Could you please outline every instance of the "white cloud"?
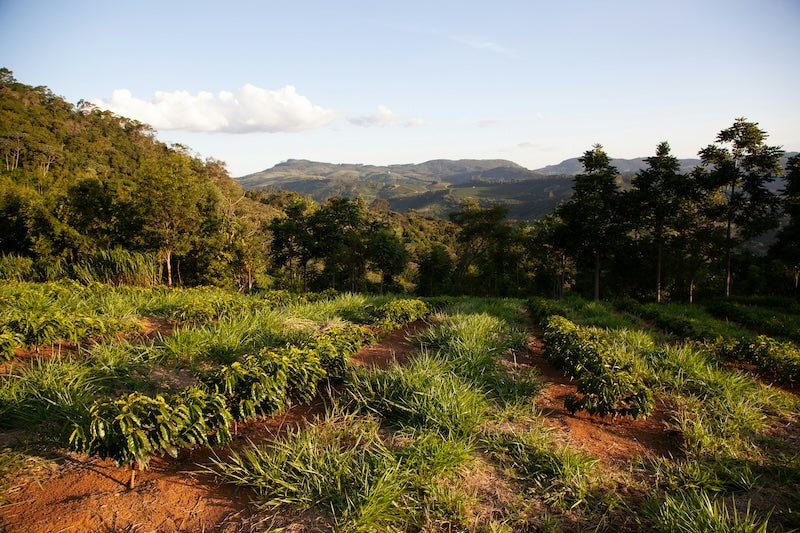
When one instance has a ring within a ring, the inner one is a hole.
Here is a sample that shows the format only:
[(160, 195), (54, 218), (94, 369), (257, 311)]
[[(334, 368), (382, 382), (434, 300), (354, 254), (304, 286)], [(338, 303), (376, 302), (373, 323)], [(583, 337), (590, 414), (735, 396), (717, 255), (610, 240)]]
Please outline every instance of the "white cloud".
[(402, 120), (401, 115), (393, 112), (385, 106), (379, 106), (378, 111), (375, 113), (358, 117), (353, 117), (349, 119), (350, 122), (356, 125), (364, 127), (381, 126), (385, 126), (395, 124)]
[(425, 121), (423, 119), (417, 118), (407, 120), (404, 125), (406, 127), (419, 127), (424, 125)]
[(295, 87), (289, 85), (274, 91), (246, 84), (235, 92), (222, 91), (215, 95), (209, 92), (199, 92), (195, 96), (186, 91), (158, 92), (149, 101), (136, 98), (126, 89), (115, 90), (110, 99), (93, 100), (93, 105), (148, 124), (158, 130), (185, 130), (199, 132), (249, 133), (254, 132), (296, 132), (319, 128), (328, 124), (337, 116), (335, 111), (314, 105), (304, 96), (297, 93)]

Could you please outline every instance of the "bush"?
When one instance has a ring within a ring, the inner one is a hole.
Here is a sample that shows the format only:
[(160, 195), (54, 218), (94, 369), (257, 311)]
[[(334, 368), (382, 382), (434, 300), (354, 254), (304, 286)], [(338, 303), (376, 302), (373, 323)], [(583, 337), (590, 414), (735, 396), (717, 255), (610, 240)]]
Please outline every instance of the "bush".
[(795, 344), (788, 342), (781, 342), (767, 336), (761, 335), (754, 338), (744, 339), (733, 341), (718, 340), (712, 349), (719, 357), (748, 361), (759, 366), (764, 370), (773, 374), (777, 380), (786, 383), (800, 383), (800, 351)]
[(377, 308), (374, 312), (375, 321), (380, 330), (385, 330), (396, 329), (404, 324), (424, 318), (430, 314), (430, 310), (427, 304), (421, 300), (417, 299), (398, 299), (392, 300)]
[(167, 454), (176, 458), (179, 449), (199, 445), (223, 444), (231, 439), (229, 428), (231, 416), (226, 408), (223, 396), (197, 387), (190, 387), (177, 394), (165, 396), (160, 394), (152, 398), (136, 392), (114, 401), (96, 402), (91, 406), (85, 420), (73, 423), (69, 441), (70, 448), (76, 451), (113, 459), (118, 466), (138, 464), (139, 468), (146, 468), (151, 457)]
[(639, 416), (646, 417), (652, 412), (654, 401), (652, 394), (641, 379), (634, 375), (630, 364), (621, 362), (614, 357), (608, 344), (598, 333), (578, 326), (561, 316), (555, 314), (547, 320), (544, 336), (548, 359), (564, 369), (568, 375), (578, 381), (578, 392), (583, 395), (579, 398), (573, 395), (568, 396), (565, 401), (565, 407), (573, 413), (579, 410), (585, 410), (591, 415), (607, 416), (629, 415), (635, 418)]

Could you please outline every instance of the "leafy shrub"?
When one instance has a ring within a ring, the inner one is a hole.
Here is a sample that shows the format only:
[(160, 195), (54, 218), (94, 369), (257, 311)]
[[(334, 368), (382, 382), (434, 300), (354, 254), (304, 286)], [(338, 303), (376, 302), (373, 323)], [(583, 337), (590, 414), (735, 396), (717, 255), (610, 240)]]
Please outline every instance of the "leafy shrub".
[(548, 358), (566, 371), (568, 375), (577, 380), (578, 392), (583, 395), (579, 398), (573, 395), (568, 396), (565, 401), (565, 407), (573, 413), (579, 410), (585, 410), (591, 415), (607, 416), (629, 415), (635, 418), (639, 416), (647, 417), (652, 411), (654, 402), (652, 394), (640, 378), (634, 375), (630, 364), (621, 362), (613, 356), (607, 342), (596, 332), (579, 327), (560, 315), (553, 315), (547, 321), (544, 336)]
[(23, 344), (23, 337), (19, 334), (2, 327), (0, 330), (0, 361), (13, 359), (14, 351)]
[(73, 424), (69, 440), (70, 448), (76, 451), (113, 459), (118, 466), (138, 464), (140, 468), (146, 468), (151, 456), (167, 454), (176, 458), (179, 449), (199, 445), (222, 444), (230, 440), (229, 426), (231, 418), (222, 395), (208, 392), (199, 387), (190, 387), (177, 394), (165, 396), (159, 394), (152, 398), (136, 392), (114, 401), (96, 402), (89, 408), (86, 420)]
[(430, 314), (430, 309), (426, 303), (418, 299), (396, 299), (388, 302), (374, 310), (375, 321), (378, 327), (383, 330), (388, 330), (395, 329), (407, 323), (424, 318)]
[(356, 352), (364, 345), (370, 344), (376, 340), (376, 335), (366, 327), (354, 324), (348, 324), (327, 330), (310, 341), (307, 346), (315, 350), (323, 367), (327, 373), (328, 377), (334, 378), (343, 376), (350, 355)]
[(550, 316), (562, 314), (562, 312), (558, 306), (552, 301), (544, 298), (535, 297), (528, 300), (527, 305), (532, 319), (536, 324), (543, 325), (545, 324)]
[(800, 382), (800, 351), (794, 343), (778, 341), (768, 336), (760, 335), (754, 338), (746, 338), (733, 341), (718, 340), (712, 349), (718, 356), (750, 362), (773, 374), (780, 381), (786, 383), (795, 383)]
[(223, 366), (202, 376), (199, 381), (208, 388), (223, 395), (230, 411), (235, 419), (243, 420), (262, 415), (270, 415), (286, 402), (290, 360), (284, 356), (268, 351), (257, 357), (250, 355), (245, 356), (242, 361)]

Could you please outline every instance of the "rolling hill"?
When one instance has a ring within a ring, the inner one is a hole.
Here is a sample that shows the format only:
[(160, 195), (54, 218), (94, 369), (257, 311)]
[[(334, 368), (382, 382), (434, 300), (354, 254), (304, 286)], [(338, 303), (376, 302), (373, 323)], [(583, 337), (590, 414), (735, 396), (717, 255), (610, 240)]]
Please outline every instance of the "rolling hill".
[[(422, 214), (444, 217), (466, 199), (473, 199), (483, 206), (501, 202), (509, 207), (511, 217), (520, 220), (532, 220), (542, 217), (571, 194), (574, 175), (583, 170), (578, 158), (572, 158), (534, 171), (507, 160), (434, 160), (418, 164), (403, 164), (383, 166), (355, 164), (334, 164), (293, 159), (280, 163), (269, 169), (237, 178), (243, 189), (273, 188), (292, 191), (307, 195), (319, 201), (335, 196), (363, 197), (368, 203), (380, 198), (387, 201), (390, 209), (403, 212), (413, 209)], [(621, 186), (627, 187), (633, 174), (646, 167), (645, 158), (612, 159), (612, 164), (621, 172)], [(700, 163), (700, 159), (680, 159), (681, 171), (687, 172)], [(773, 188), (781, 188), (777, 182)]]

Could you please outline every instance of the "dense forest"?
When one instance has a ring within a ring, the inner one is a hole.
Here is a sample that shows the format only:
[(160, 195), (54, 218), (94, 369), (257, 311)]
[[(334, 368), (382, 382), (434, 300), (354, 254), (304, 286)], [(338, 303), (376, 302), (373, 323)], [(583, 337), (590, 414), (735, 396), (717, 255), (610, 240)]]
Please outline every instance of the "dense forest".
[[(703, 164), (685, 173), (665, 141), (626, 188), (601, 145), (594, 145), (579, 158), (584, 170), (574, 178), (572, 197), (546, 216), (531, 223), (510, 220), (508, 208), (500, 204), (487, 207), (466, 201), (446, 219), (389, 211), (387, 201), (337, 197), (320, 203), (300, 194), (273, 190), (243, 191), (220, 161), (200, 159), (186, 146), (161, 144), (147, 125), (103, 111), (83, 101), (74, 106), (45, 88), (19, 83), (8, 69), (0, 70), (0, 277), (43, 281), (67, 277), (81, 280), (148, 285), (214, 285), (237, 289), (271, 288), (444, 294), (561, 296), (568, 290), (591, 297), (690, 301), (699, 295), (762, 294), (797, 294), (800, 264), (800, 156), (795, 156), (781, 169), (781, 148), (767, 145), (767, 133), (741, 117), (698, 153)], [(784, 185), (776, 194), (770, 184), (782, 176)]]

